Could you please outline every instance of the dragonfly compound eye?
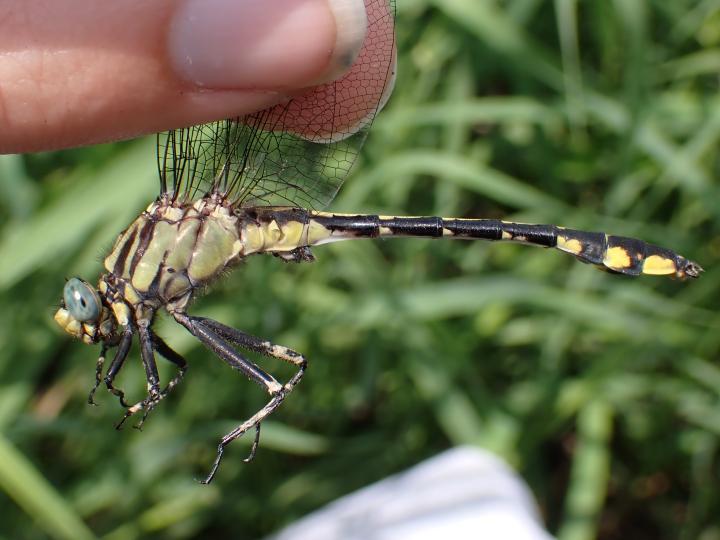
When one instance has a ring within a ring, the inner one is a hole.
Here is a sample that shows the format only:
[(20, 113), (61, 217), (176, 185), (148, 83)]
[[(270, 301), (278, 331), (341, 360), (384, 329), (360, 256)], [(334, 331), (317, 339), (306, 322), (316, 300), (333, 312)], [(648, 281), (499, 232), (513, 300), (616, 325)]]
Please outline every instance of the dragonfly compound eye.
[(101, 312), (101, 302), (97, 292), (89, 283), (77, 278), (71, 278), (66, 282), (63, 293), (65, 307), (76, 320), (83, 322), (95, 321), (99, 319)]

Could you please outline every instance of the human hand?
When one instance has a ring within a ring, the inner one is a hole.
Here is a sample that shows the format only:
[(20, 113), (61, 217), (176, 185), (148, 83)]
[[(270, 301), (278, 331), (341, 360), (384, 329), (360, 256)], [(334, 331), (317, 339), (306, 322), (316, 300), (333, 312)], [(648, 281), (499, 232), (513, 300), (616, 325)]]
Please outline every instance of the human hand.
[[(23, 152), (62, 148), (125, 138), (245, 114), (280, 103), (310, 87), (339, 78), (359, 54), (366, 33), (367, 19), (388, 8), (386, 0), (367, 0), (367, 14), (362, 0), (118, 0), (102, 2), (75, 0), (0, 0), (0, 153)], [(363, 84), (363, 99), (376, 100), (383, 91), (384, 75), (353, 77), (351, 72), (346, 85)], [(374, 51), (386, 57), (393, 52), (391, 42), (363, 45), (383, 49)]]

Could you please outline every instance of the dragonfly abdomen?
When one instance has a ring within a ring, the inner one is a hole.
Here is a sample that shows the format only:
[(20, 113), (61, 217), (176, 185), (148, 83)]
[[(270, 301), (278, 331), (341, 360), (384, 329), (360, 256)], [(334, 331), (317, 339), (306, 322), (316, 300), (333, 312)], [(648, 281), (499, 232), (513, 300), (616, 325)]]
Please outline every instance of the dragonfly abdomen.
[(609, 271), (629, 275), (675, 275), (679, 277), (697, 277), (702, 270), (700, 266), (669, 250), (637, 239), (609, 235), (604, 233), (567, 229), (552, 225), (526, 224), (490, 219), (466, 219), (433, 217), (401, 217), (370, 215), (354, 215), (312, 212), (307, 226), (315, 229), (314, 240), (310, 245), (352, 238), (409, 237), (472, 239), (519, 242), (532, 245), (555, 248), (573, 255), (583, 262), (595, 265)]

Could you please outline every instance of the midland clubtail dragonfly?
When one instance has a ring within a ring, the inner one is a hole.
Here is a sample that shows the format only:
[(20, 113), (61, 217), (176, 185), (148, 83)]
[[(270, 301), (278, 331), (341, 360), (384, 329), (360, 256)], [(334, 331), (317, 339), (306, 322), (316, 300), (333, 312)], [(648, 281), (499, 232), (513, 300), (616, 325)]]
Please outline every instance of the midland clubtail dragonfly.
[[(277, 107), (246, 116), (172, 131), (158, 135), (159, 197), (120, 235), (103, 263), (107, 272), (100, 277), (97, 288), (78, 278), (68, 279), (55, 320), (70, 334), (89, 344), (101, 344), (101, 353), (96, 366), (96, 381), (88, 401), (103, 382), (127, 410), (121, 422), (142, 411), (141, 425), (152, 409), (180, 382), (188, 363), (152, 330), (155, 317), (161, 308), (226, 363), (262, 387), (271, 397), (265, 406), (222, 438), (205, 484), (213, 479), (226, 446), (254, 427), (255, 436), (248, 462), (256, 452), (262, 421), (277, 408), (303, 377), (307, 363), (302, 354), (211, 320), (186, 313), (191, 302), (204, 288), (250, 255), (268, 253), (295, 262), (313, 261), (311, 247), (339, 240), (388, 237), (417, 237), (501, 240), (556, 248), (607, 271), (634, 276), (643, 274), (697, 277), (702, 270), (700, 266), (669, 250), (635, 239), (548, 225), (521, 224), (491, 219), (472, 219), (341, 214), (319, 210), (331, 202), (352, 165), (374, 117), (390, 93), (394, 76), (394, 5), (386, 0), (366, 0), (368, 23), (365, 44), (351, 70), (342, 78)], [(130, 406), (113, 382), (125, 362), (135, 335), (138, 339), (149, 392), (143, 400)], [(297, 368), (295, 375), (283, 384), (240, 353), (237, 348), (284, 360)], [(161, 388), (154, 353), (173, 363), (179, 372)], [(117, 349), (103, 376), (105, 358), (111, 347)]]

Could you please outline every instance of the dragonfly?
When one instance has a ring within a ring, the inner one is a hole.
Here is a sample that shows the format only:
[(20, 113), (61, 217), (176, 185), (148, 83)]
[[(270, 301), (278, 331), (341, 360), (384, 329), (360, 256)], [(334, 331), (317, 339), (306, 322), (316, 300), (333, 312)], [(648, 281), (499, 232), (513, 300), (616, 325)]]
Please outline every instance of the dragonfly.
[[(89, 401), (103, 382), (126, 410), (117, 428), (130, 417), (141, 412), (140, 427), (151, 411), (181, 382), (188, 362), (153, 331), (153, 322), (163, 310), (221, 360), (260, 386), (269, 395), (266, 405), (221, 438), (214, 461), (203, 483), (212, 482), (227, 446), (252, 429), (255, 436), (246, 462), (256, 454), (262, 422), (275, 411), (303, 378), (308, 360), (299, 352), (210, 319), (188, 314), (190, 303), (218, 279), (251, 255), (271, 254), (289, 262), (305, 263), (314, 260), (313, 247), (341, 240), (395, 237), (423, 237), (516, 242), (556, 249), (612, 273), (637, 276), (642, 274), (697, 278), (703, 268), (671, 250), (636, 239), (551, 225), (517, 223), (493, 219), (342, 214), (323, 210), (332, 201), (353, 164), (373, 120), (391, 92), (395, 73), (394, 34), (395, 5), (391, 0), (365, 0), (368, 17), (364, 47), (346, 76), (273, 108), (245, 116), (170, 131), (158, 135), (157, 152), (160, 194), (118, 237), (104, 261), (105, 272), (95, 286), (77, 276), (66, 281), (55, 320), (70, 336), (101, 347)], [(137, 337), (147, 382), (147, 396), (133, 405), (126, 402), (124, 393), (114, 383)], [(295, 366), (294, 375), (282, 383), (246, 356), (247, 352), (273, 357)], [(156, 355), (175, 365), (177, 373), (163, 387), (158, 374)], [(106, 358), (112, 349), (114, 353), (105, 370)]]

